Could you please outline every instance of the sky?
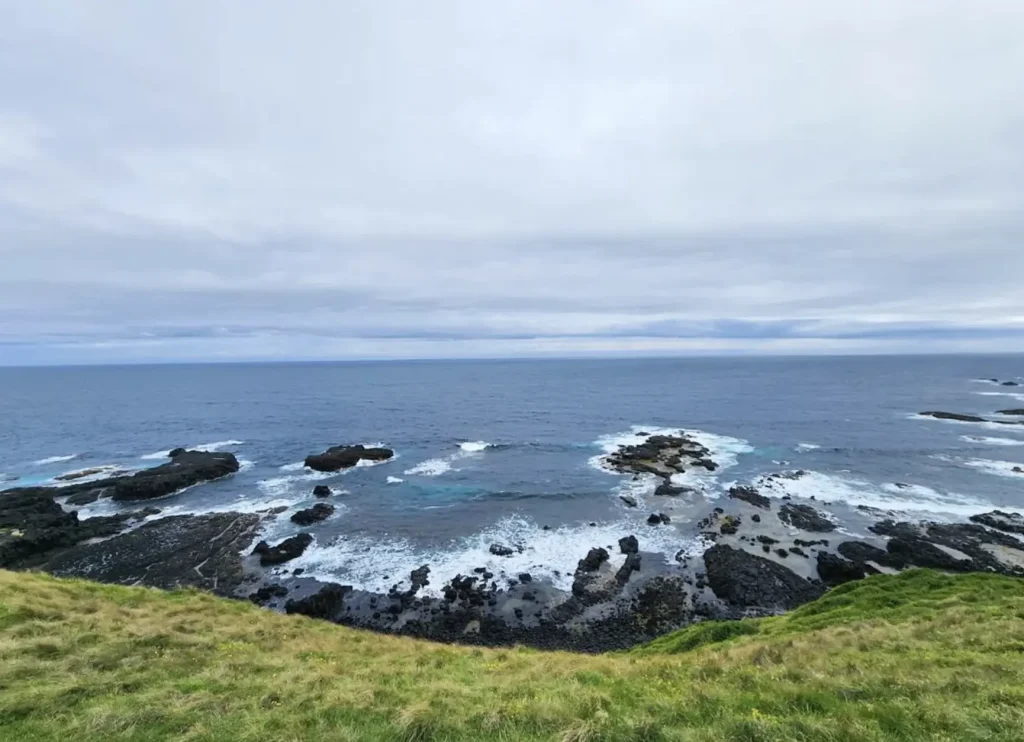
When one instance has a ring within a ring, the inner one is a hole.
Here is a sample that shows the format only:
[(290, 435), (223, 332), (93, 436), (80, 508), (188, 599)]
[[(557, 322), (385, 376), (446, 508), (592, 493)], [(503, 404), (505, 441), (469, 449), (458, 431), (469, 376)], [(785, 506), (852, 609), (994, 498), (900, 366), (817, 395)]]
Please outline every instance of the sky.
[(1024, 352), (1024, 3), (1019, 0), (762, 0), (649, 0), (296, 2), (193, 0), (85, 3), (0, 1), (0, 365), (129, 362), (608, 355)]

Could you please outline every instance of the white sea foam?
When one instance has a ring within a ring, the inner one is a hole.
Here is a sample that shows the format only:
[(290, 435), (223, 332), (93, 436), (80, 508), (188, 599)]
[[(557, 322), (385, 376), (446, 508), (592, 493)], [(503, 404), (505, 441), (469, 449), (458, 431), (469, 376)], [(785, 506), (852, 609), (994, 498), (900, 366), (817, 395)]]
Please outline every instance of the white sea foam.
[(304, 461), (300, 461), (294, 463), (283, 465), (279, 467), (279, 471), (286, 472), (290, 472), (301, 471), (305, 469), (305, 465)]
[(34, 466), (43, 466), (51, 464), (64, 462), (72, 460), (78, 457), (79, 454), (73, 453), (74, 454), (62, 455), (58, 455), (45, 458), (32, 462)]
[(820, 449), (820, 445), (815, 444), (811, 443), (799, 443), (796, 447), (797, 450), (803, 452), (815, 450)]
[(1024, 393), (1018, 392), (1008, 392), (1002, 391), (998, 392), (992, 391), (987, 392), (974, 392), (974, 394), (985, 396), (992, 396), (1007, 397), (1021, 401), (1024, 401)]
[(1016, 469), (1024, 469), (1024, 464), (1018, 462), (1002, 461), (975, 458), (966, 460), (963, 463), (967, 466), (981, 470), (991, 474), (1002, 476), (1015, 478), (1024, 483), (1024, 473), (1012, 470)]
[(960, 437), (961, 440), (970, 443), (978, 443), (987, 445), (1002, 446), (1024, 446), (1024, 439), (1015, 439), (995, 437), (975, 436), (964, 435)]
[(309, 470), (304, 473), (263, 479), (257, 482), (257, 487), (265, 494), (271, 496), (281, 496), (287, 494), (296, 493), (301, 489), (308, 488), (308, 482), (334, 477), (337, 473), (329, 472), (318, 472)]
[(242, 458), (238, 458), (239, 468), (239, 472), (246, 471), (252, 469), (255, 465), (254, 461)]
[(232, 448), (240, 446), (244, 444), (244, 441), (236, 440), (227, 440), (223, 441), (219, 441), (195, 445), (189, 447), (189, 450), (193, 450), (207, 452), (217, 452), (227, 448)]
[(408, 476), (416, 476), (435, 477), (453, 471), (458, 471), (456, 464), (461, 460), (466, 460), (479, 454), (493, 446), (489, 442), (482, 441), (460, 442), (457, 452), (445, 457), (439, 457), (426, 460), (403, 472)]
[(130, 471), (120, 465), (114, 464), (109, 464), (64, 472), (59, 476), (65, 476), (69, 474), (75, 474), (82, 471), (93, 470), (90, 474), (69, 480), (59, 480), (55, 477), (45, 483), (50, 486), (63, 487), (90, 482), (106, 478), (116, 474), (124, 474)]
[(956, 493), (942, 492), (920, 485), (903, 485), (894, 483), (878, 485), (859, 479), (809, 471), (796, 478), (760, 476), (752, 483), (764, 495), (777, 498), (788, 496), (809, 500), (813, 496), (818, 501), (841, 503), (854, 507), (861, 505), (868, 507), (907, 513), (928, 513), (967, 516), (988, 511), (994, 508), (992, 504), (979, 498)]
[(155, 452), (141, 456), (140, 459), (147, 460), (156, 460), (168, 458), (170, 453), (171, 449)]
[[(577, 562), (594, 546), (610, 547), (612, 565), (616, 566), (624, 560), (617, 546), (618, 539), (631, 533), (639, 534), (641, 552), (659, 552), (670, 561), (680, 549), (701, 553), (700, 543), (683, 541), (675, 528), (639, 529), (634, 522), (603, 523), (596, 526), (570, 526), (544, 531), (538, 525), (519, 516), (511, 516), (476, 534), (452, 542), (438, 549), (420, 549), (406, 540), (370, 539), (343, 537), (331, 543), (311, 545), (302, 556), (288, 563), (290, 568), (303, 568), (307, 575), (326, 580), (341, 580), (362, 589), (385, 592), (395, 583), (408, 582), (411, 571), (424, 564), (430, 565), (430, 583), (424, 592), (437, 596), (444, 584), (457, 574), (473, 575), (473, 568), (483, 567), (494, 573), (498, 582), (528, 571), (536, 580), (548, 580), (560, 589), (570, 591)], [(497, 557), (488, 551), (493, 542), (523, 548), (509, 557)]]
[(397, 484), (402, 483), (405, 481), (398, 477), (392, 476), (388, 476), (386, 480), (387, 484)]
[(452, 470), (452, 463), (451, 459), (444, 459), (436, 458), (424, 461), (405, 471), (405, 474), (409, 476), (419, 476), (434, 477), (439, 476)]

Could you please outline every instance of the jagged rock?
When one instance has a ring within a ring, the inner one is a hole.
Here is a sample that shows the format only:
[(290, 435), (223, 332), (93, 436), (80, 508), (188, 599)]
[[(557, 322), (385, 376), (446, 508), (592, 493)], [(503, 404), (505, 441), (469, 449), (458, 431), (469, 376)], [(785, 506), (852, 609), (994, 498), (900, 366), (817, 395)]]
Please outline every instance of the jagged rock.
[(61, 491), (50, 488), (33, 487), (8, 490), (0, 494), (0, 568), (23, 568), (37, 566), (54, 552), (89, 539), (113, 536), (121, 531), (130, 523), (160, 513), (159, 509), (151, 508), (111, 516), (95, 517), (80, 521), (76, 512), (66, 512), (53, 498), (53, 494)]
[(1003, 383), (1002, 381), (1002, 386), (1013, 387), (1021, 385), (1018, 382), (1014, 381), (1004, 381)]
[(648, 518), (646, 522), (650, 525), (662, 525), (662, 520), (660, 515), (651, 513)]
[(360, 460), (377, 461), (383, 461), (391, 459), (394, 455), (393, 450), (386, 448), (368, 448), (362, 445), (351, 446), (341, 445), (332, 447), (320, 454), (314, 454), (307, 456), (304, 462), (306, 467), (323, 472), (332, 472), (356, 466)]
[(306, 533), (300, 533), (284, 540), (274, 546), (270, 546), (266, 541), (260, 541), (253, 550), (253, 554), (260, 556), (260, 562), (263, 567), (281, 564), (301, 556), (313, 541), (313, 537)]
[(616, 574), (616, 581), (621, 584), (627, 582), (634, 571), (639, 571), (641, 562), (641, 555), (637, 553), (633, 553), (628, 555), (622, 566)]
[(515, 550), (504, 544), (495, 543), (490, 545), (489, 551), (492, 555), (505, 557), (506, 556), (510, 556), (514, 554)]
[(819, 532), (827, 532), (835, 530), (836, 526), (821, 513), (808, 505), (787, 503), (780, 508), (779, 517), (784, 522), (806, 531)]
[(1013, 409), (1001, 410), (997, 414), (1007, 415), (1018, 416), (1024, 416), (1024, 409), (1018, 408)]
[(429, 584), (429, 579), (430, 567), (427, 565), (423, 565), (411, 572), (411, 587), (409, 593), (414, 594), (420, 589)]
[(199, 483), (221, 478), (237, 472), (239, 467), (236, 457), (230, 453), (195, 451), (172, 452), (170, 462), (117, 480), (113, 485), (111, 500), (120, 501), (151, 499), (168, 495)]
[(619, 545), (621, 553), (626, 554), (633, 554), (638, 553), (639, 547), (638, 540), (635, 535), (630, 535), (619, 539)]
[(986, 422), (985, 418), (973, 415), (946, 412), (942, 411), (926, 411), (919, 413), (922, 416), (931, 417), (942, 420), (951, 420), (965, 422), (973, 422), (975, 423)]
[(214, 592), (221, 595), (233, 595), (244, 576), (241, 552), (249, 542), (259, 522), (258, 516), (251, 514), (227, 513), (175, 516), (148, 522), (136, 529), (99, 542), (78, 545), (58, 554), (42, 567), (57, 576), (81, 577), (95, 581), (133, 585), (138, 584), (165, 589), (190, 586)]
[(638, 504), (637, 500), (633, 497), (628, 495), (620, 495), (620, 499), (628, 506), (632, 508), (637, 508)]
[(287, 596), (288, 592), (287, 586), (279, 585), (269, 585), (261, 588), (249, 595), (249, 600), (254, 603), (262, 605), (271, 601), (275, 598)]
[(864, 567), (839, 556), (824, 551), (817, 554), (817, 567), (819, 576), (822, 582), (830, 587), (866, 577)]
[(815, 599), (822, 594), (823, 588), (809, 582), (778, 563), (726, 545), (717, 545), (705, 552), (704, 558), (707, 569), (707, 583), (720, 599), (739, 607), (755, 607), (774, 610), (787, 610)]
[(532, 575), (528, 573), (522, 573), (518, 575), (519, 581), (524, 584), (532, 583)]
[(317, 503), (310, 508), (303, 510), (297, 512), (291, 516), (290, 520), (295, 523), (302, 526), (308, 526), (312, 524), (326, 519), (335, 512), (335, 508), (331, 505), (323, 503)]
[(316, 485), (313, 490), (313, 494), (315, 497), (322, 498), (331, 497), (332, 491), (330, 487), (326, 485)]
[(581, 559), (578, 565), (578, 570), (590, 572), (596, 570), (605, 562), (609, 560), (609, 553), (603, 548), (597, 547), (591, 549), (585, 558)]
[(735, 486), (729, 489), (729, 497), (740, 500), (762, 509), (770, 509), (770, 498), (762, 495), (754, 488), (749, 486)]
[(721, 519), (720, 526), (720, 533), (724, 535), (734, 535), (738, 531), (741, 521), (738, 516), (730, 515), (726, 515)]
[(957, 523), (953, 524), (935, 523), (916, 524), (886, 520), (871, 526), (872, 532), (891, 537), (886, 546), (892, 565), (905, 564), (960, 572), (987, 571), (1010, 575), (1024, 576), (1024, 543), (1012, 535), (974, 523)]
[(691, 493), (696, 492), (696, 489), (692, 487), (675, 485), (666, 481), (658, 486), (655, 490), (654, 494), (657, 496), (678, 496)]
[(287, 614), (299, 614), (318, 619), (331, 620), (337, 617), (342, 611), (345, 595), (353, 589), (349, 586), (344, 586), (332, 583), (323, 587), (318, 593), (299, 600), (289, 600), (284, 607)]
[(969, 518), (972, 522), (976, 523), (1010, 533), (1015, 533), (1024, 535), (1024, 516), (1018, 513), (1012, 513), (996, 510), (991, 512), (972, 516)]

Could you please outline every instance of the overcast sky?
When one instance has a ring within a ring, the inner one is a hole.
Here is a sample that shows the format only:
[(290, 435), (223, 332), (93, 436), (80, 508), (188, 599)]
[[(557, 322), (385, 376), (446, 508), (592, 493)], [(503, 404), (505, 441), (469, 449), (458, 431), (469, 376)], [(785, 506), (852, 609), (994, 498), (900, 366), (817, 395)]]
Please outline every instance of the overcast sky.
[(1021, 0), (729, 1), (391, 2), (85, 2), (0, 0), (0, 364), (172, 360), (289, 359), (530, 355), (1024, 350), (1024, 4)]

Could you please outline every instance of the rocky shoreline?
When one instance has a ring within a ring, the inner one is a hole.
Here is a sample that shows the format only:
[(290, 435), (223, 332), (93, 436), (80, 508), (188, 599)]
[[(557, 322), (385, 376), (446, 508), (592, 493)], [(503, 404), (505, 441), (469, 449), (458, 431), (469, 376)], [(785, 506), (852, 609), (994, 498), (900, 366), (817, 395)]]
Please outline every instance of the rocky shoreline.
[[(168, 463), (133, 474), (55, 487), (14, 488), (0, 492), (0, 568), (32, 569), (114, 583), (167, 588), (190, 586), (292, 613), (380, 631), (450, 642), (599, 651), (629, 647), (695, 621), (769, 615), (812, 601), (831, 587), (871, 575), (922, 566), (953, 572), (983, 571), (1024, 577), (1024, 516), (992, 510), (963, 523), (903, 522), (863, 507), (864, 537), (846, 536), (828, 503), (777, 496), (771, 482), (805, 477), (805, 471), (781, 472), (758, 479), (758, 486), (736, 484), (722, 500), (708, 497), (692, 476), (719, 470), (715, 452), (683, 431), (671, 435), (639, 433), (639, 442), (622, 446), (602, 458), (602, 466), (624, 477), (656, 477), (649, 497), (622, 496), (624, 506), (647, 514), (647, 524), (621, 535), (617, 543), (591, 543), (573, 570), (571, 590), (566, 591), (526, 572), (501, 576), (483, 564), (465, 575), (435, 575), (427, 563), (400, 578), (386, 594), (318, 581), (288, 566), (315, 541), (304, 528), (334, 513), (329, 486), (316, 485), (317, 504), (291, 515), (292, 534), (271, 544), (260, 536), (263, 525), (283, 516), (283, 508), (256, 513), (215, 513), (163, 517), (150, 501), (237, 472), (239, 463), (232, 454), (174, 449)], [(305, 459), (310, 470), (333, 471), (393, 457), (391, 449), (337, 445)], [(72, 508), (102, 500), (147, 503), (146, 508), (81, 520)], [(649, 547), (650, 530), (667, 529), (680, 543), (674, 560)], [(489, 554), (500, 561), (523, 547), (494, 542)]]

